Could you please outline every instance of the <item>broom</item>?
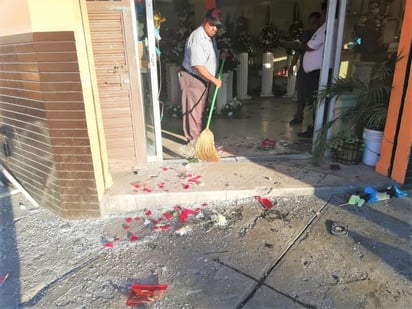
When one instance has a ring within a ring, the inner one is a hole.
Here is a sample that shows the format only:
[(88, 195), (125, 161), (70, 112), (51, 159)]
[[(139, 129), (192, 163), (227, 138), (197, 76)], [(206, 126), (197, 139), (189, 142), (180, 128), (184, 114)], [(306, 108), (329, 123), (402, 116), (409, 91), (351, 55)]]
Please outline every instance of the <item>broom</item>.
[[(205, 161), (218, 161), (219, 158), (215, 147), (214, 138), (213, 132), (209, 128), (216, 99), (218, 90), (220, 88), (216, 87), (214, 91), (210, 108), (207, 122), (206, 127), (200, 134), (196, 142), (195, 149), (195, 154), (198, 159)], [(221, 79), (225, 59), (223, 59), (220, 67), (218, 75), (218, 79)]]

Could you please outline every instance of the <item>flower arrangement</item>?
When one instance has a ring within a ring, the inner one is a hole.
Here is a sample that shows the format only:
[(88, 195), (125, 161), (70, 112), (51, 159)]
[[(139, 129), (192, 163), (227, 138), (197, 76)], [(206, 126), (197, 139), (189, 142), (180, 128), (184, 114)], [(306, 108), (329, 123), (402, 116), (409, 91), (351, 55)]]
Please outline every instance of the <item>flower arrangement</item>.
[(279, 41), (277, 29), (271, 24), (267, 24), (269, 25), (264, 26), (260, 33), (258, 37), (258, 42), (264, 51), (268, 51), (268, 50), (276, 47), (279, 45)]
[(393, 0), (370, 0), (368, 6), (368, 11), (365, 17), (364, 15), (356, 25), (355, 23), (353, 34), (352, 32), (353, 41), (351, 45), (355, 50), (360, 52), (361, 60), (366, 61), (378, 61), (384, 59), (386, 50), (383, 40), (384, 31), (387, 20), (390, 15), (390, 10)]
[(246, 32), (240, 32), (236, 37), (234, 43), (234, 48), (239, 52), (246, 52), (250, 55), (254, 55), (255, 51), (255, 44), (256, 38)]
[(187, 37), (189, 36), (193, 29), (190, 12), (187, 10), (181, 10), (178, 19), (178, 30), (169, 28), (165, 28), (162, 34), (162, 39), (159, 43), (160, 49), (162, 54), (167, 62), (174, 62), (180, 64), (183, 59), (184, 48)]
[(241, 110), (243, 106), (240, 100), (239, 100), (235, 97), (223, 107), (221, 112), (222, 112), (223, 115), (228, 117), (231, 118), (237, 116), (238, 114)]
[(171, 105), (167, 105), (167, 109), (166, 111), (169, 116), (173, 118), (182, 118), (182, 109), (180, 104), (169, 104)]
[(229, 36), (228, 37), (228, 32), (224, 29), (220, 29), (217, 36), (216, 41), (218, 48), (220, 51), (220, 60), (225, 59), (224, 72), (227, 72), (236, 69), (238, 64), (239, 64), (239, 59), (238, 55), (234, 49), (232, 47), (232, 42)]

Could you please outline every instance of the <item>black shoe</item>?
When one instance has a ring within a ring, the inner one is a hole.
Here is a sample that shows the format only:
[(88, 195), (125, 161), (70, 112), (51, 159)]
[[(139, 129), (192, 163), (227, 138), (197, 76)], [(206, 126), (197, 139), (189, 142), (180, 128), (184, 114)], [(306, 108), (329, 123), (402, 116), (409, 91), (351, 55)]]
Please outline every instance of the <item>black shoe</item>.
[(304, 121), (297, 119), (293, 118), (295, 119), (293, 119), (289, 122), (289, 126), (290, 124), (291, 126), (300, 124)]
[(298, 135), (297, 133), (298, 137), (305, 138), (312, 138), (313, 136), (313, 132), (312, 130), (308, 130), (308, 131), (298, 133)]

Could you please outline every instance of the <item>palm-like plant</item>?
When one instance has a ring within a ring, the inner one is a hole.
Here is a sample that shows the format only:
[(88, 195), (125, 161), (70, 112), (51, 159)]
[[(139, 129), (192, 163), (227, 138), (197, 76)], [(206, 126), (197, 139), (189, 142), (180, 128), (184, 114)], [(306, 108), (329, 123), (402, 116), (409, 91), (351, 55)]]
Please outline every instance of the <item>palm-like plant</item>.
[(365, 82), (356, 77), (349, 77), (339, 78), (329, 84), (323, 89), (318, 92), (318, 99), (328, 99), (341, 96), (350, 93), (357, 95), (357, 104), (343, 110), (338, 117), (342, 122), (347, 123), (351, 122), (357, 130), (365, 128), (376, 130), (383, 130), (386, 120), (393, 77), (396, 60), (395, 55), (376, 65), (372, 71), (370, 80)]
[[(318, 92), (318, 100), (337, 98), (344, 95), (353, 94), (357, 97), (356, 104), (342, 109), (337, 117), (328, 123), (320, 130), (316, 141), (315, 141), (313, 157), (315, 163), (318, 163), (324, 158), (326, 151), (329, 147), (327, 139), (327, 132), (338, 120), (347, 126), (349, 123), (352, 130), (349, 135), (362, 138), (362, 134), (363, 128), (380, 131), (383, 131), (386, 121), (390, 95), (391, 91), (395, 65), (398, 58), (393, 54), (384, 61), (376, 64), (372, 71), (370, 79), (367, 83), (356, 77), (349, 77), (339, 78), (330, 83), (323, 89)], [(348, 136), (347, 131), (345, 135)]]

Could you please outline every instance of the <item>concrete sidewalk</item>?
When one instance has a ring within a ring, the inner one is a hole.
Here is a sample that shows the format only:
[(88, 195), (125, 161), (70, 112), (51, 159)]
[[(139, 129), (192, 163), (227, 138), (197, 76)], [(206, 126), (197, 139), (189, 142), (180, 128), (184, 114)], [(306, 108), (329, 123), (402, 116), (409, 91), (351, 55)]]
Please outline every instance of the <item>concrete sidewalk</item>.
[[(125, 215), (114, 215), (94, 220), (64, 220), (41, 208), (33, 208), (20, 193), (1, 200), (0, 217), (0, 275), (8, 274), (8, 278), (0, 286), (0, 308), (76, 309), (81, 308), (115, 309), (125, 308), (132, 283), (149, 284), (167, 284), (168, 288), (164, 296), (138, 308), (224, 309), (311, 308), (387, 308), (408, 309), (412, 301), (410, 283), (412, 279), (411, 248), (412, 197), (397, 198), (361, 206), (340, 206), (346, 197), (337, 195), (327, 197), (305, 196), (278, 197), (273, 199), (273, 208), (267, 210), (253, 198), (200, 206), (200, 210), (182, 221), (182, 209), (142, 210)], [(347, 233), (334, 236), (330, 230), (331, 222), (339, 222)], [(164, 217), (161, 225), (170, 227), (165, 230), (158, 229), (153, 221)], [(114, 246), (106, 247), (107, 241), (112, 241)], [(130, 237), (134, 232), (137, 236), (136, 241)]]
[(107, 191), (101, 203), (102, 215), (123, 213), (142, 209), (186, 203), (197, 203), (233, 200), (251, 197), (258, 195), (271, 197), (297, 195), (313, 195), (339, 193), (358, 190), (362, 190), (365, 185), (380, 188), (388, 186), (394, 183), (390, 178), (377, 174), (372, 167), (361, 164), (355, 165), (348, 165), (338, 164), (335, 168), (327, 163), (322, 166), (312, 166), (310, 154), (298, 154), (251, 158), (239, 157), (224, 158), (212, 163), (202, 162), (191, 163), (186, 160), (171, 160), (158, 164), (151, 164), (147, 168), (135, 171), (129, 171), (115, 174), (113, 178), (114, 183), (111, 189)]

